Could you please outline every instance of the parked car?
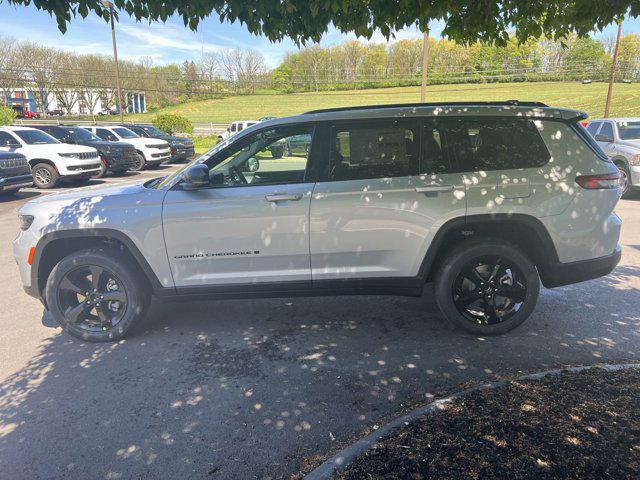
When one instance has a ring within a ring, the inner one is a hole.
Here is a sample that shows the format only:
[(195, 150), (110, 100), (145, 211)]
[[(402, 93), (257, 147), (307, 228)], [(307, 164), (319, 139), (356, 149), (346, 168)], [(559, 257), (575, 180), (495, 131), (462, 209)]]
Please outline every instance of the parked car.
[(105, 108), (98, 112), (98, 115), (101, 116), (118, 115), (119, 113), (119, 111), (117, 107), (113, 107), (112, 109)]
[(219, 135), (218, 138), (221, 141), (225, 140), (247, 128), (256, 124), (260, 122), (252, 120), (244, 120), (242, 121), (238, 121), (232, 122), (230, 126), (226, 130), (226, 131)]
[(31, 174), (31, 170), (27, 159), (24, 155), (17, 153), (0, 151), (0, 195), (5, 195), (17, 192), (22, 187), (27, 187), (33, 185), (33, 180)]
[(38, 119), (42, 116), (40, 112), (35, 112), (24, 110), (19, 116), (20, 118), (29, 119)]
[(100, 139), (112, 142), (122, 142), (127, 143), (135, 147), (137, 155), (137, 160), (136, 164), (130, 167), (131, 170), (138, 171), (148, 168), (156, 168), (162, 163), (171, 159), (171, 151), (169, 145), (166, 141), (146, 138), (141, 137), (129, 129), (121, 126), (92, 126), (90, 127), (83, 127), (98, 136)]
[(59, 109), (54, 109), (47, 112), (48, 117), (49, 116), (63, 116), (64, 114), (63, 110)]
[(594, 138), (604, 152), (620, 170), (622, 194), (625, 195), (636, 189), (640, 189), (640, 118), (608, 118), (592, 120), (587, 124), (587, 130)]
[(78, 182), (87, 182), (91, 177), (100, 173), (101, 164), (97, 149), (90, 147), (64, 144), (42, 131), (34, 128), (14, 126), (0, 127), (0, 151), (5, 151), (21, 153), (27, 158), (31, 168), (34, 185), (42, 189), (48, 189), (56, 187), (61, 179), (72, 179)]
[(44, 131), (58, 140), (63, 143), (83, 145), (93, 147), (98, 151), (102, 165), (100, 174), (96, 176), (101, 177), (108, 172), (112, 172), (116, 174), (121, 174), (125, 172), (130, 168), (135, 167), (138, 161), (136, 149), (131, 145), (123, 142), (114, 142), (104, 141), (86, 129), (77, 126), (39, 125), (32, 125), (32, 127)]
[(170, 161), (175, 162), (184, 162), (189, 161), (195, 157), (195, 150), (193, 140), (189, 138), (171, 135), (150, 124), (128, 124), (124, 126), (137, 134), (141, 137), (158, 139), (163, 140), (169, 143), (171, 150), (171, 157)]
[[(89, 341), (119, 340), (144, 313), (152, 294), (169, 298), (199, 295), (205, 299), (364, 294), (422, 295), (426, 281), (434, 284), (435, 299), (445, 318), (461, 329), (482, 336), (507, 332), (524, 322), (534, 310), (541, 284), (550, 288), (607, 275), (620, 260), (620, 219), (614, 212), (620, 193), (618, 170), (578, 122), (587, 116), (581, 111), (548, 107), (541, 103), (481, 102), (474, 104), (425, 104), (320, 110), (253, 126), (214, 148), (171, 175), (135, 185), (121, 185), (42, 197), (28, 202), (19, 210), (21, 230), (12, 247), (26, 291), (44, 302), (54, 319), (70, 333)], [(267, 161), (271, 144), (301, 134), (309, 138), (309, 154), (280, 162)], [(79, 226), (77, 212), (81, 206), (82, 218), (100, 221)], [(251, 173), (242, 173), (249, 160), (259, 167)]]

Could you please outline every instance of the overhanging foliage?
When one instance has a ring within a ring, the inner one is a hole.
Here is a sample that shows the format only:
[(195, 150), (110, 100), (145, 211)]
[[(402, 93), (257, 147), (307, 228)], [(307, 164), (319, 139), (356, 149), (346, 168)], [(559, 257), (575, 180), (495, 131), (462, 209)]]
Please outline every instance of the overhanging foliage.
[[(456, 41), (467, 43), (478, 40), (503, 44), (508, 38), (508, 30), (514, 29), (519, 42), (542, 34), (558, 39), (573, 31), (582, 36), (594, 29), (601, 29), (623, 15), (634, 17), (640, 16), (640, 0), (634, 0), (150, 0), (112, 0), (118, 10), (125, 12), (139, 20), (165, 21), (173, 14), (181, 16), (185, 24), (195, 30), (202, 18), (214, 13), (221, 19), (244, 24), (251, 33), (264, 35), (274, 42), (289, 37), (299, 44), (319, 40), (331, 24), (343, 32), (354, 32), (359, 36), (370, 38), (377, 28), (387, 37), (401, 28), (413, 25), (423, 26), (432, 20), (442, 20), (447, 24), (442, 34)], [(97, 0), (6, 0), (12, 4), (31, 4), (55, 16), (61, 31), (66, 31), (67, 24), (77, 15), (85, 17), (92, 12), (107, 19), (108, 13)]]

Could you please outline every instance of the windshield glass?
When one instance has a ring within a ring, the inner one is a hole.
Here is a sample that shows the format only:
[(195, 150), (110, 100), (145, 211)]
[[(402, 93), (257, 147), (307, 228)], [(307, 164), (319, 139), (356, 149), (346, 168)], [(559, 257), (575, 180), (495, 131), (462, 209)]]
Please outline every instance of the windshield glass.
[(640, 139), (640, 122), (617, 122), (619, 136), (621, 140), (635, 140)]
[(32, 145), (61, 143), (53, 137), (46, 133), (42, 131), (33, 129), (35, 130), (15, 130), (14, 133), (27, 144)]
[(138, 138), (139, 136), (135, 133), (127, 128), (121, 127), (117, 127), (112, 130), (122, 138)]
[(101, 140), (100, 138), (89, 131), (85, 129), (81, 128), (68, 128), (67, 131), (69, 135), (76, 141), (90, 141)]
[(192, 161), (186, 164), (181, 168), (177, 170), (169, 176), (163, 178), (161, 182), (147, 185), (148, 188), (162, 188), (167, 185), (171, 184), (173, 180), (180, 176), (183, 171), (189, 168), (193, 164), (205, 162), (219, 151), (228, 146), (236, 138), (231, 138), (217, 144), (209, 150), (193, 159)]
[(143, 130), (148, 134), (153, 137), (161, 137), (166, 135), (166, 133), (156, 127), (152, 126), (145, 126), (139, 127)]

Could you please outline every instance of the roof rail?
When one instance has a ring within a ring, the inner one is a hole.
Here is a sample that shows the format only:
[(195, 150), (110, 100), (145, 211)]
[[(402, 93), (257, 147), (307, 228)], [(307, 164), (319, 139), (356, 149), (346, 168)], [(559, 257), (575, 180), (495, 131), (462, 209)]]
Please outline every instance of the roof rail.
[(330, 112), (335, 112), (353, 110), (383, 109), (388, 108), (424, 107), (459, 106), (507, 106), (530, 107), (547, 107), (549, 106), (541, 102), (532, 102), (513, 100), (508, 100), (504, 101), (470, 101), (448, 102), (415, 103), (393, 104), (369, 105), (346, 107), (340, 107), (314, 110), (303, 113), (306, 114), (312, 114)]

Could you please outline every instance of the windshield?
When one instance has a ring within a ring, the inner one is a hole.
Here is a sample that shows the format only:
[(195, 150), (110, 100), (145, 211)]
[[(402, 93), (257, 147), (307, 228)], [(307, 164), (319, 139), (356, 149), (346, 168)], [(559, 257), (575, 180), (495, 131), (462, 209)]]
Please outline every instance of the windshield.
[(100, 138), (89, 131), (85, 129), (81, 128), (68, 128), (67, 131), (70, 137), (77, 141), (90, 141), (101, 140)]
[(27, 144), (32, 145), (48, 144), (57, 143), (61, 143), (53, 137), (46, 133), (42, 131), (33, 129), (35, 130), (15, 130), (14, 133), (23, 141)]
[(139, 136), (135, 133), (127, 128), (122, 127), (119, 127), (111, 129), (122, 138), (139, 138)]
[(148, 126), (146, 125), (141, 127), (139, 127), (143, 130), (148, 134), (153, 137), (162, 137), (166, 135), (166, 133), (156, 127), (152, 126)]
[(640, 139), (640, 122), (617, 122), (619, 136), (621, 140), (635, 140)]
[(169, 176), (163, 178), (161, 182), (152, 184), (145, 185), (149, 188), (163, 188), (163, 187), (171, 184), (173, 180), (180, 176), (183, 171), (189, 168), (193, 164), (205, 162), (219, 151), (228, 146), (231, 142), (235, 141), (235, 137), (226, 140), (217, 144), (206, 152), (195, 158), (190, 162), (186, 164), (181, 168), (177, 170)]

